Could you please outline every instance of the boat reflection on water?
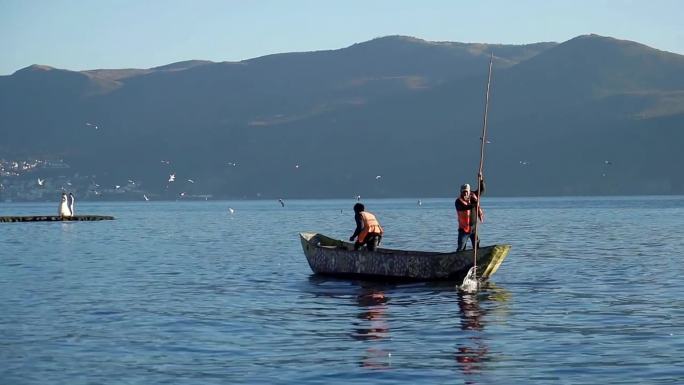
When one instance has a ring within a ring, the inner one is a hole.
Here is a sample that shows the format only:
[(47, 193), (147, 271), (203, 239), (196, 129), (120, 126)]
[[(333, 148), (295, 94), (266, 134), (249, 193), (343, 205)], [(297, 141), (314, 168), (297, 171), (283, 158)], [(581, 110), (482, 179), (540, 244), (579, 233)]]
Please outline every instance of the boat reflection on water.
[(357, 315), (357, 318), (362, 321), (358, 323), (357, 328), (351, 336), (358, 340), (366, 340), (381, 339), (387, 337), (389, 333), (386, 317), (387, 303), (389, 299), (382, 291), (371, 291), (358, 295), (357, 304), (364, 310)]
[(388, 306), (389, 298), (381, 288), (377, 287), (361, 285), (360, 292), (356, 298), (356, 303), (362, 310), (357, 316), (358, 320), (355, 324), (355, 330), (351, 333), (352, 338), (361, 341), (366, 341), (369, 345), (359, 363), (361, 367), (373, 369), (387, 369), (391, 367), (390, 353), (382, 348), (380, 341), (389, 337), (390, 332), (386, 314)]
[[(466, 343), (458, 345), (455, 358), (464, 374), (472, 374), (479, 373), (487, 359), (488, 348), (479, 333), (468, 337)], [(484, 327), (483, 317), (485, 313), (480, 306), (477, 293), (464, 293), (458, 292), (458, 302), (460, 310), (461, 324), (461, 329), (468, 331), (482, 331)]]
[(455, 354), (455, 358), (462, 372), (467, 375), (480, 373), (484, 368), (485, 364), (490, 360), (489, 353), (489, 348), (482, 336), (482, 332), (485, 327), (485, 316), (488, 311), (481, 306), (481, 302), (493, 301), (504, 302), (508, 300), (509, 294), (504, 290), (497, 287), (490, 283), (478, 293), (458, 293), (458, 301), (460, 313), (460, 326), (463, 331), (471, 332), (464, 343), (458, 344)]
[[(470, 294), (455, 292), (453, 283), (402, 284), (347, 280), (325, 277), (311, 276), (309, 289), (313, 295), (335, 298), (338, 305), (354, 304), (352, 311), (344, 310), (340, 312), (339, 316), (349, 317), (350, 322), (348, 335), (361, 351), (353, 353), (352, 360), (357, 362), (360, 368), (374, 370), (388, 370), (406, 367), (409, 355), (405, 352), (401, 361), (397, 356), (393, 366), (392, 352), (397, 348), (398, 341), (393, 340), (392, 326), (398, 329), (408, 324), (413, 328), (432, 328), (437, 321), (449, 319), (458, 321), (456, 327), (460, 330), (447, 330), (442, 343), (450, 343), (451, 338), (456, 338), (456, 345), (447, 356), (446, 365), (453, 370), (454, 360), (463, 375), (481, 374), (492, 355), (487, 344), (488, 339), (484, 332), (488, 322), (496, 322), (495, 319), (505, 319), (508, 309), (506, 303), (510, 295), (505, 289), (497, 287), (491, 283), (484, 285), (478, 293)], [(418, 320), (399, 318), (397, 314), (407, 307), (420, 307), (428, 302), (427, 306), (439, 305), (441, 310), (440, 319), (429, 318)], [(478, 376), (468, 376), (466, 383), (472, 383)], [(453, 305), (456, 301), (458, 308)], [(422, 366), (429, 365), (421, 362)]]

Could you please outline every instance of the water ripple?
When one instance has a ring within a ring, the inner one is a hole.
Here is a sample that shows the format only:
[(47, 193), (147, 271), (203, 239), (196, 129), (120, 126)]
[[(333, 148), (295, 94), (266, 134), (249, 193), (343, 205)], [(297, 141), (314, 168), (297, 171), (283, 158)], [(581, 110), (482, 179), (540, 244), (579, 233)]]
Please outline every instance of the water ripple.
[[(453, 283), (388, 284), (313, 276), (305, 262), (296, 232), (315, 229), (345, 239), (354, 227), (350, 201), (289, 201), (285, 209), (275, 202), (82, 203), (80, 211), (116, 215), (116, 222), (3, 224), (0, 233), (0, 382), (19, 385), (52, 383), (321, 384), (389, 383), (576, 384), (675, 384), (684, 376), (684, 306), (680, 259), (684, 251), (681, 237), (684, 197), (638, 197), (634, 198), (552, 198), (489, 199), (482, 237), (488, 243), (513, 243), (512, 252), (488, 286), (475, 295), (458, 294)], [(413, 200), (383, 200), (364, 202), (379, 216), (387, 232), (385, 246), (451, 250), (455, 247), (455, 221), (452, 200), (425, 199), (419, 208)], [(53, 205), (4, 205), (0, 206), (9, 215), (28, 210), (53, 210)]]

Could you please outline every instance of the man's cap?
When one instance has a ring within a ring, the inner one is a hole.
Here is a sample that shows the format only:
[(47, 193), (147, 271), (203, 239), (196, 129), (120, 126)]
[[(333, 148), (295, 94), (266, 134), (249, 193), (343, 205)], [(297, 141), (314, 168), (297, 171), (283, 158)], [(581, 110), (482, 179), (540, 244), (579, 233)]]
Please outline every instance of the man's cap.
[(463, 191), (470, 191), (470, 185), (466, 183), (462, 185), (460, 190)]

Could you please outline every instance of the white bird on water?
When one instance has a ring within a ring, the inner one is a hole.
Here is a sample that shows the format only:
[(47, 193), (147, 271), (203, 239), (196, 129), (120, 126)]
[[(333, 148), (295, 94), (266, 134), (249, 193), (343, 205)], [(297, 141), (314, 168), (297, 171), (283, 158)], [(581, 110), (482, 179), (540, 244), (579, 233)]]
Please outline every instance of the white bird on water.
[(71, 216), (75, 215), (74, 207), (75, 199), (75, 198), (72, 192), (69, 192), (68, 197), (68, 202), (69, 210), (71, 214)]
[(58, 211), (58, 216), (63, 217), (71, 217), (71, 211), (69, 208), (68, 200), (67, 195), (64, 191), (61, 195), (61, 200)]

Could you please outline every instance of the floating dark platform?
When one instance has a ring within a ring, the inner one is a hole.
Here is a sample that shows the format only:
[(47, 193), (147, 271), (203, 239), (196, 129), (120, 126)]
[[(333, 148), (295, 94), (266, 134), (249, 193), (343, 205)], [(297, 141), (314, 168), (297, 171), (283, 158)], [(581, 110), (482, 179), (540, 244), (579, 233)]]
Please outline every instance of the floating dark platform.
[(0, 216), (0, 222), (34, 222), (57, 221), (89, 221), (112, 220), (116, 219), (112, 216), (90, 215), (77, 215), (72, 217), (50, 216)]

